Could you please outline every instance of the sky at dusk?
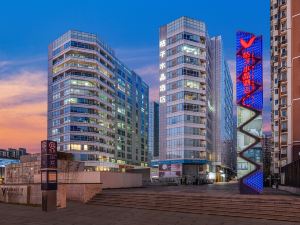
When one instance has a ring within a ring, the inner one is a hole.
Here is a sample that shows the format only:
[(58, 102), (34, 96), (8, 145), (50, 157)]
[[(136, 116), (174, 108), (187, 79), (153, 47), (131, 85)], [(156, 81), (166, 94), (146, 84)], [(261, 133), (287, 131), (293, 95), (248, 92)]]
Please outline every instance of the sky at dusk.
[(222, 0), (166, 1), (158, 0), (144, 1), (139, 0), (107, 1), (75, 1), (39, 0), (17, 1), (12, 0), (1, 2), (0, 15), (0, 148), (17, 147), (25, 147), (31, 152), (37, 152), (40, 148), (40, 141), (46, 139), (47, 81), (47, 48), (52, 41), (70, 29), (95, 33), (115, 50), (117, 57), (134, 70), (147, 82), (150, 88), (150, 97), (153, 101), (158, 97), (158, 33), (159, 27), (181, 16), (188, 16), (206, 22), (210, 36), (221, 35), (223, 40), (225, 56), (229, 64), (232, 77), (235, 77), (235, 31), (242, 30), (263, 35), (264, 44), (264, 89), (265, 93), (264, 100), (264, 131), (270, 131), (270, 97), (269, 28), (269, 1), (255, 0), (250, 1), (238, 0), (226, 1)]

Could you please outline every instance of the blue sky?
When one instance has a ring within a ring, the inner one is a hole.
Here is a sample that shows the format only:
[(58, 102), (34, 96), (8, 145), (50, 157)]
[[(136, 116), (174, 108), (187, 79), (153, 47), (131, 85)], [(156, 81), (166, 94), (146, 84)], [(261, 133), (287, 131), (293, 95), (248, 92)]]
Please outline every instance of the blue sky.
[[(269, 99), (268, 91), (269, 77), (269, 1), (255, 0), (250, 1), (238, 0), (225, 1), (221, 0), (160, 1), (156, 0), (148, 1), (125, 1), (93, 1), (89, 0), (81, 1), (34, 0), (22, 1), (15, 1), (11, 0), (1, 2), (0, 17), (0, 85), (0, 107), (5, 107), (6, 103), (3, 98), (8, 98), (15, 104), (45, 104), (46, 98), (47, 59), (47, 47), (49, 43), (68, 30), (73, 29), (96, 33), (116, 51), (117, 56), (130, 67), (136, 70), (150, 86), (152, 97), (157, 96), (158, 78), (157, 71), (158, 65), (158, 27), (163, 25), (181, 16), (187, 16), (204, 21), (207, 25), (210, 36), (219, 35), (223, 37), (225, 55), (230, 64), (230, 68), (234, 73), (235, 45), (235, 31), (243, 30), (262, 35), (264, 40), (266, 89), (265, 101)], [(36, 94), (36, 89), (22, 92), (15, 86), (18, 93), (3, 93), (6, 87), (14, 83), (23, 82), (30, 85), (34, 88), (40, 86), (45, 88)], [(31, 112), (45, 117), (45, 113), (41, 106), (39, 112)], [(16, 114), (14, 118), (6, 118), (5, 121), (23, 119)], [(269, 102), (265, 102), (266, 116), (270, 109)], [(0, 121), (0, 127), (5, 126), (4, 122)], [(46, 127), (41, 125), (39, 129)], [(1, 117), (4, 113), (0, 111)]]

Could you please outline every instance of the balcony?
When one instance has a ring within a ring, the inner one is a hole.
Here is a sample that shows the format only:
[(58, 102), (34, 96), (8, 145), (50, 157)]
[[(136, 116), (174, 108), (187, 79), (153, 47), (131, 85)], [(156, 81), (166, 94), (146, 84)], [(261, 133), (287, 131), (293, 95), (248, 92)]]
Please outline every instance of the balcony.
[(286, 108), (287, 107), (287, 103), (285, 102), (283, 102), (279, 104), (279, 107), (282, 108)]
[(280, 6), (285, 6), (287, 2), (286, 0), (281, 0), (279, 4), (281, 4), (278, 6), (282, 7)]
[(280, 19), (286, 19), (286, 13), (282, 13), (280, 17)]
[(287, 40), (286, 39), (282, 39), (284, 40), (281, 40), (280, 44), (284, 45), (287, 44)]
[(287, 150), (288, 149), (285, 148), (281, 149), (280, 153), (282, 154), (280, 155), (287, 155)]
[(281, 73), (279, 76), (279, 81), (282, 82), (286, 82), (287, 80), (287, 74), (285, 73)]
[(280, 145), (283, 146), (287, 146), (287, 142), (285, 141), (281, 141)]
[(285, 159), (281, 159), (280, 164), (281, 167), (285, 167), (283, 166), (287, 165), (287, 160)]
[(281, 54), (281, 56), (282, 58), (287, 56), (287, 51), (283, 51)]

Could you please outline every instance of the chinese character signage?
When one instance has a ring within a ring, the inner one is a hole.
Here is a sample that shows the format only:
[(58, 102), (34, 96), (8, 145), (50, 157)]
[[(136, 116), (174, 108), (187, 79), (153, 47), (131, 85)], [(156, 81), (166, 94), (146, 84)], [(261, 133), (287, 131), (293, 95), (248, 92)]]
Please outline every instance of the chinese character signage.
[(237, 114), (238, 118), (237, 125), (237, 146), (238, 158), (237, 160), (238, 176), (240, 184), (240, 192), (246, 194), (260, 194), (263, 190), (263, 177), (261, 156), (262, 152), (261, 140), (262, 134), (262, 120), (263, 98), (263, 91), (262, 40), (262, 36), (257, 36), (250, 33), (239, 31), (236, 35), (236, 88)]
[(44, 154), (46, 155), (41, 155), (41, 169), (45, 169), (47, 168), (56, 169), (57, 167), (57, 154)]
[(44, 190), (57, 190), (57, 143), (53, 141), (45, 140), (41, 142), (41, 189)]
[(54, 141), (45, 140), (41, 142), (41, 153), (44, 154), (57, 154), (57, 143)]

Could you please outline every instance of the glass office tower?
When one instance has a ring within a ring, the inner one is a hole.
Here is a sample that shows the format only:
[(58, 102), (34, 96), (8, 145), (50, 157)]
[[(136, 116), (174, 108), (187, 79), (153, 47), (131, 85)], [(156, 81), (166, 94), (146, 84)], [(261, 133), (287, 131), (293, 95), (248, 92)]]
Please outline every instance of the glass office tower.
[(118, 60), (116, 60), (116, 133), (116, 157), (119, 161), (119, 163), (123, 163), (143, 166), (147, 165), (148, 159), (148, 130), (149, 94), (148, 86), (134, 71), (130, 70)]
[(149, 114), (149, 156), (148, 158), (150, 162), (153, 159), (158, 159), (159, 153), (159, 103), (155, 101), (151, 102), (150, 101)]
[(214, 172), (216, 175), (216, 180), (224, 182), (234, 176), (234, 171), (233, 162), (236, 155), (234, 145), (234, 132), (233, 132), (235, 128), (233, 124), (233, 85), (229, 69), (226, 61), (224, 60), (223, 45), (221, 36), (211, 37), (211, 45), (212, 59), (214, 77), (215, 107), (214, 132), (215, 134), (213, 157)]
[(208, 63), (210, 59), (210, 53), (209, 51), (210, 43), (205, 24), (203, 22), (185, 17), (182, 17), (160, 28), (159, 52), (160, 60), (159, 68), (160, 74), (160, 155), (160, 177), (169, 176), (198, 175), (201, 173), (205, 174), (208, 171), (207, 164), (211, 157), (213, 148), (213, 133), (212, 135), (213, 123), (214, 97), (212, 93), (212, 64)]
[[(160, 106), (160, 115), (159, 119), (160, 133), (159, 160), (153, 162), (152, 166), (159, 165), (159, 177), (201, 177), (216, 180), (217, 166), (222, 167), (226, 167), (223, 158), (229, 157), (230, 151), (225, 150), (218, 153), (216, 139), (217, 131), (216, 125), (220, 123), (219, 131), (219, 136), (224, 136), (224, 142), (230, 141), (232, 147), (232, 134), (233, 130), (232, 115), (232, 84), (228, 68), (223, 58), (221, 41), (221, 37), (211, 38), (209, 37), (205, 23), (197, 20), (186, 17), (182, 17), (164, 26), (160, 27), (159, 42), (159, 54), (160, 62), (159, 66), (160, 94), (159, 100)], [(217, 118), (217, 109), (221, 109), (221, 104), (225, 102), (229, 105), (223, 109), (224, 115), (220, 111)], [(225, 123), (221, 123), (222, 118), (226, 120)], [(214, 161), (218, 161), (217, 165)]]
[(58, 142), (58, 150), (73, 152), (75, 160), (85, 161), (86, 169), (95, 170), (120, 170), (120, 164), (144, 165), (146, 160), (148, 141), (147, 137), (148, 125), (148, 86), (133, 71), (129, 69), (117, 59), (113, 50), (103, 42), (94, 34), (75, 31), (69, 31), (49, 45), (48, 78), (48, 138)]

